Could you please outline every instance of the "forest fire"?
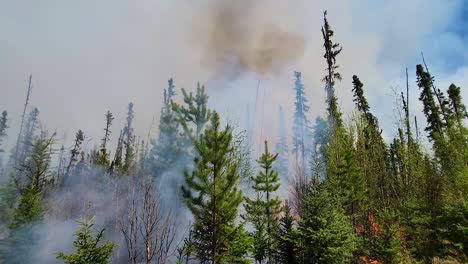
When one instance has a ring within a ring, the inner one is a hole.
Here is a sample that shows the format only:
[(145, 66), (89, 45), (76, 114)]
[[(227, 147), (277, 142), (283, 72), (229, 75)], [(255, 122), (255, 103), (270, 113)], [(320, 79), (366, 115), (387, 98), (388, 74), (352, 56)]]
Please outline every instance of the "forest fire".
[[(4, 4), (0, 10), (0, 20), (10, 28), (0, 32), (7, 40), (0, 43), (0, 52), (6, 59), (0, 61), (0, 263), (117, 263), (176, 264), (275, 263), (299, 264), (338, 263), (376, 264), (387, 263), (468, 263), (468, 114), (460, 85), (468, 84), (468, 72), (456, 58), (466, 57), (464, 48), (445, 47), (465, 19), (447, 11), (467, 10), (460, 0), (442, 5), (436, 0), (415, 0), (417, 12), (431, 15), (421, 16), (408, 11), (414, 3), (376, 5), (326, 2), (326, 9), (314, 1), (249, 0), (157, 1), (81, 1), (72, 3), (45, 0), (39, 5), (24, 6), (23, 0)], [(395, 108), (386, 110), (388, 99), (379, 87), (406, 68), (404, 78), (394, 77), (405, 88), (395, 88)], [(426, 40), (435, 63), (415, 62), (413, 49)], [(453, 24), (445, 24), (427, 8), (445, 14)], [(429, 38), (428, 27), (442, 37), (444, 44)], [(192, 89), (181, 88), (188, 82), (198, 84)], [(387, 114), (396, 116), (392, 128)], [(23, 73), (34, 68), (34, 77)], [(155, 83), (165, 87), (154, 92)], [(30, 78), (17, 81), (21, 74)], [(411, 70), (399, 64), (411, 64)]]

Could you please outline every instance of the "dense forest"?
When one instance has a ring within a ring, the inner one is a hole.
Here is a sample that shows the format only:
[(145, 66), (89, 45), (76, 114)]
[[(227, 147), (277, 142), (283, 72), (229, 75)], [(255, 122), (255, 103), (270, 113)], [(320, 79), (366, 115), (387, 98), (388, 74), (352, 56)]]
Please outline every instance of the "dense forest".
[[(119, 127), (110, 111), (102, 114), (102, 140), (92, 149), (85, 148), (88, 139), (85, 131), (77, 130), (72, 146), (61, 145), (55, 133), (50, 133), (40, 125), (40, 109), (30, 107), (31, 76), (18, 135), (10, 134), (8, 108), (0, 116), (0, 221), (0, 263), (346, 263), (468, 263), (468, 113), (461, 97), (461, 88), (455, 84), (442, 88), (437, 87), (424, 59), (406, 74), (416, 74), (416, 84), (406, 82), (406, 90), (398, 94), (399, 103), (395, 113), (401, 113), (396, 137), (391, 140), (384, 138), (382, 129), (365, 96), (365, 81), (354, 75), (351, 80), (342, 80), (338, 63), (342, 46), (334, 40), (334, 32), (324, 12), (322, 29), (324, 72), (323, 82), (326, 93), (326, 116), (309, 121), (309, 104), (300, 72), (294, 72), (295, 81), (291, 85), (295, 95), (291, 147), (283, 126), (274, 145), (267, 141), (262, 142), (263, 154), (253, 157), (251, 135), (223, 119), (218, 112), (208, 106), (209, 94), (200, 83), (194, 92), (177, 89), (172, 78), (163, 91), (163, 106), (160, 111), (158, 135), (154, 138), (136, 135), (134, 128), (135, 111), (132, 103), (128, 104), (126, 122)], [(334, 87), (338, 81), (353, 90), (355, 109), (347, 120), (341, 110)], [(409, 98), (410, 86), (419, 89), (425, 120), (417, 120)], [(7, 137), (15, 142), (11, 150), (5, 149)], [(279, 123), (284, 125), (287, 118), (280, 108)], [(61, 235), (71, 228), (75, 234), (65, 238)], [(279, 191), (281, 186), (290, 193), (285, 195)]]

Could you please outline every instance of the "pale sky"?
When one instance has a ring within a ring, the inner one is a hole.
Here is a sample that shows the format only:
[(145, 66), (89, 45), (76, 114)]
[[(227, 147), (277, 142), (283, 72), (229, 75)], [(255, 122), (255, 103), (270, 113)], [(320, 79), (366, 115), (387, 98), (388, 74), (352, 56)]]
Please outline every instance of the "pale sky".
[[(246, 109), (257, 114), (252, 118), (263, 137), (276, 137), (277, 105), (282, 104), (288, 119), (293, 115), (293, 71), (301, 71), (311, 107), (310, 118), (324, 113), (324, 90), (320, 80), (324, 74), (325, 62), (322, 56), (322, 38), (320, 30), (323, 11), (328, 10), (329, 20), (335, 31), (335, 40), (344, 47), (338, 59), (344, 80), (335, 87), (343, 110), (348, 112), (353, 106), (351, 95), (351, 75), (357, 74), (365, 86), (365, 92), (373, 110), (380, 119), (387, 135), (394, 133), (392, 87), (402, 90), (405, 84), (405, 67), (409, 68), (411, 90), (411, 106), (421, 108), (417, 98), (419, 93), (415, 84), (415, 65), (420, 62), (420, 51), (424, 52), (430, 70), (435, 76), (437, 86), (445, 91), (452, 81), (461, 87), (465, 104), (468, 97), (468, 2), (461, 0), (359, 0), (353, 1), (259, 0), (256, 8), (249, 10), (252, 17), (247, 26), (255, 32), (262, 32), (264, 24), (268, 24), (299, 35), (305, 40), (305, 49), (300, 57), (267, 74), (244, 72), (233, 78), (228, 69), (210, 68), (204, 63), (206, 54), (202, 52), (200, 38), (211, 37), (205, 29), (218, 26), (205, 21), (208, 5), (216, 0), (40, 0), (0, 0), (0, 111), (8, 110), (11, 120), (8, 141), (10, 145), (15, 141), (27, 85), (28, 76), (32, 73), (34, 86), (30, 104), (39, 108), (41, 123), (50, 131), (57, 131), (61, 139), (65, 133), (67, 142), (78, 129), (83, 129), (95, 145), (102, 136), (105, 112), (110, 109), (116, 117), (113, 135), (122, 127), (127, 104), (131, 101), (135, 104), (137, 134), (145, 138), (154, 115), (157, 121), (162, 101), (162, 89), (166, 87), (168, 78), (174, 78), (176, 88), (193, 89), (198, 81), (206, 84), (212, 105), (228, 119), (237, 119), (241, 126), (245, 123)], [(256, 112), (253, 108), (257, 83), (260, 78), (261, 86)]]

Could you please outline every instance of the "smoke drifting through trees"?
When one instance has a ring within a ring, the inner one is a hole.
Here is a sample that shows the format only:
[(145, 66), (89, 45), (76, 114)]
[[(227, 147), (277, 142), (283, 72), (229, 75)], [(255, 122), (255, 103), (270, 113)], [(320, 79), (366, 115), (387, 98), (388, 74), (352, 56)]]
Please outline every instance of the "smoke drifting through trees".
[[(317, 119), (314, 138), (309, 131), (300, 135), (293, 146), (302, 151), (295, 192), (295, 218), (291, 217), (290, 207), (280, 208), (281, 203), (289, 204), (286, 195), (279, 199), (269, 199), (281, 187), (274, 165), (277, 155), (266, 150), (259, 160), (264, 172), (253, 178), (258, 199), (247, 212), (252, 226), (245, 228), (238, 209), (249, 200), (241, 195), (249, 188), (241, 184), (242, 180), (250, 178), (253, 159), (242, 141), (228, 125), (223, 131), (224, 123), (208, 105), (208, 94), (200, 84), (195, 95), (182, 89), (183, 103), (179, 104), (171, 100), (175, 88), (171, 78), (165, 94), (158, 140), (154, 140), (149, 153), (139, 141), (132, 127), (141, 110), (134, 115), (133, 104), (129, 104), (125, 126), (121, 133), (113, 164), (104, 161), (101, 166), (95, 156), (99, 148), (89, 151), (84, 145), (84, 134), (80, 129), (68, 157), (70, 162), (62, 185), (49, 181), (45, 184), (38, 183), (56, 176), (51, 168), (53, 137), (31, 133), (32, 147), (25, 156), (32, 170), (21, 171), (14, 167), (7, 168), (14, 181), (23, 173), (26, 188), (4, 184), (0, 204), (8, 214), (0, 227), (6, 230), (8, 256), (20, 258), (41, 255), (43, 263), (53, 263), (53, 252), (60, 250), (72, 229), (68, 228), (65, 236), (47, 240), (65, 223), (80, 217), (87, 202), (94, 201), (99, 225), (107, 228), (106, 236), (121, 247), (112, 256), (112, 263), (164, 262), (169, 259), (176, 223), (194, 216), (194, 223), (183, 246), (179, 247), (180, 259), (196, 259), (202, 262), (219, 263), (247, 263), (253, 259), (293, 263), (331, 263), (362, 262), (393, 263), (425, 261), (440, 258), (456, 258), (463, 262), (467, 259), (465, 252), (466, 220), (461, 218), (468, 212), (466, 192), (467, 147), (465, 122), (466, 112), (458, 87), (454, 85), (448, 89), (449, 100), (444, 105), (449, 110), (444, 123), (440, 118), (439, 105), (434, 103), (434, 96), (443, 98), (443, 92), (431, 93), (432, 77), (420, 64), (417, 68), (418, 84), (422, 90), (421, 98), (428, 121), (437, 124), (426, 127), (436, 153), (425, 153), (422, 143), (414, 141), (409, 135), (406, 143), (402, 128), (398, 126), (399, 136), (388, 146), (384, 141), (379, 127), (364, 96), (364, 86), (355, 75), (356, 119), (350, 122), (344, 120), (332, 88), (338, 43), (331, 42), (331, 28), (325, 25), (324, 36), (329, 79), (325, 79), (329, 92), (329, 120)], [(307, 107), (300, 74), (296, 74), (296, 90), (300, 96), (296, 102), (296, 132), (310, 128), (306, 113)], [(190, 209), (192, 215), (178, 219), (168, 211), (158, 210), (161, 204)], [(237, 70), (262, 72), (263, 67), (248, 68), (236, 63)], [(182, 188), (187, 208), (177, 202)], [(312, 154), (312, 175), (305, 169)], [(107, 137), (112, 118), (106, 118), (105, 127)], [(181, 179), (183, 167), (187, 170), (185, 180)], [(275, 66), (270, 63), (266, 69), (274, 71)], [(35, 118), (31, 124), (39, 123), (36, 112)], [(108, 255), (98, 263), (107, 263)], [(154, 180), (157, 186), (143, 180)], [(166, 200), (159, 199), (158, 195), (166, 196)], [(18, 262), (29, 263), (31, 258)], [(311, 142), (313, 149), (306, 148)]]
[(194, 43), (199, 46), (203, 66), (221, 71), (229, 76), (234, 77), (243, 72), (249, 71), (264, 75), (276, 70), (285, 65), (293, 63), (302, 57), (305, 51), (305, 38), (299, 34), (276, 23), (274, 19), (265, 19), (270, 15), (265, 11), (268, 1), (243, 0), (235, 1), (220, 1), (210, 0), (206, 12), (201, 14), (195, 21), (195, 28), (193, 32)]

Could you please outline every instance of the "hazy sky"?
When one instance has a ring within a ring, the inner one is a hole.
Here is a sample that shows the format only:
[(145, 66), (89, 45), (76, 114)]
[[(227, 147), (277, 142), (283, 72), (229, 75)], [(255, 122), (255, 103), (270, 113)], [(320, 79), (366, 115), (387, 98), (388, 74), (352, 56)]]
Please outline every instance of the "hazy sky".
[[(351, 110), (351, 76), (356, 73), (365, 85), (365, 90), (371, 105), (390, 135), (394, 119), (392, 88), (403, 89), (405, 68), (409, 67), (412, 100), (411, 105), (419, 107), (415, 82), (415, 64), (420, 62), (420, 52), (423, 51), (431, 71), (436, 76), (436, 85), (445, 91), (451, 81), (462, 87), (465, 104), (468, 93), (468, 2), (461, 0), (366, 0), (344, 1), (280, 0), (239, 0), (235, 6), (241, 10), (227, 21), (236, 25), (235, 30), (249, 32), (248, 36), (233, 34), (225, 43), (230, 47), (210, 52), (212, 46), (207, 44), (221, 25), (210, 17), (212, 8), (221, 3), (227, 4), (230, 0), (40, 0), (0, 0), (0, 110), (8, 110), (11, 118), (10, 143), (14, 141), (13, 131), (17, 129), (26, 91), (28, 75), (32, 73), (34, 86), (30, 105), (39, 107), (42, 124), (50, 131), (57, 131), (60, 139), (66, 133), (69, 141), (77, 129), (83, 129), (96, 144), (102, 133), (105, 111), (110, 110), (117, 116), (114, 131), (122, 127), (127, 104), (131, 101), (135, 104), (137, 133), (145, 138), (154, 115), (157, 120), (162, 100), (162, 89), (166, 87), (168, 78), (174, 78), (177, 88), (193, 89), (198, 81), (206, 84), (214, 106), (230, 120), (239, 119), (241, 124), (248, 113), (256, 113), (252, 119), (266, 136), (275, 136), (278, 103), (284, 106), (287, 116), (291, 117), (293, 106), (293, 70), (302, 71), (307, 94), (311, 107), (310, 119), (324, 112), (324, 90), (320, 80), (324, 74), (325, 62), (322, 56), (322, 38), (320, 30), (323, 11), (327, 8), (330, 22), (336, 33), (334, 40), (342, 44), (343, 51), (338, 60), (344, 80), (336, 88), (343, 110)], [(261, 46), (272, 45), (282, 52), (290, 33), (304, 42), (300, 52), (293, 52), (294, 58), (287, 60), (270, 71), (254, 72), (252, 68), (234, 70), (229, 63), (221, 64), (207, 63), (213, 54), (221, 54), (271, 32), (271, 29), (289, 33), (283, 38), (271, 39)], [(253, 107), (258, 79), (262, 80), (257, 110)]]

